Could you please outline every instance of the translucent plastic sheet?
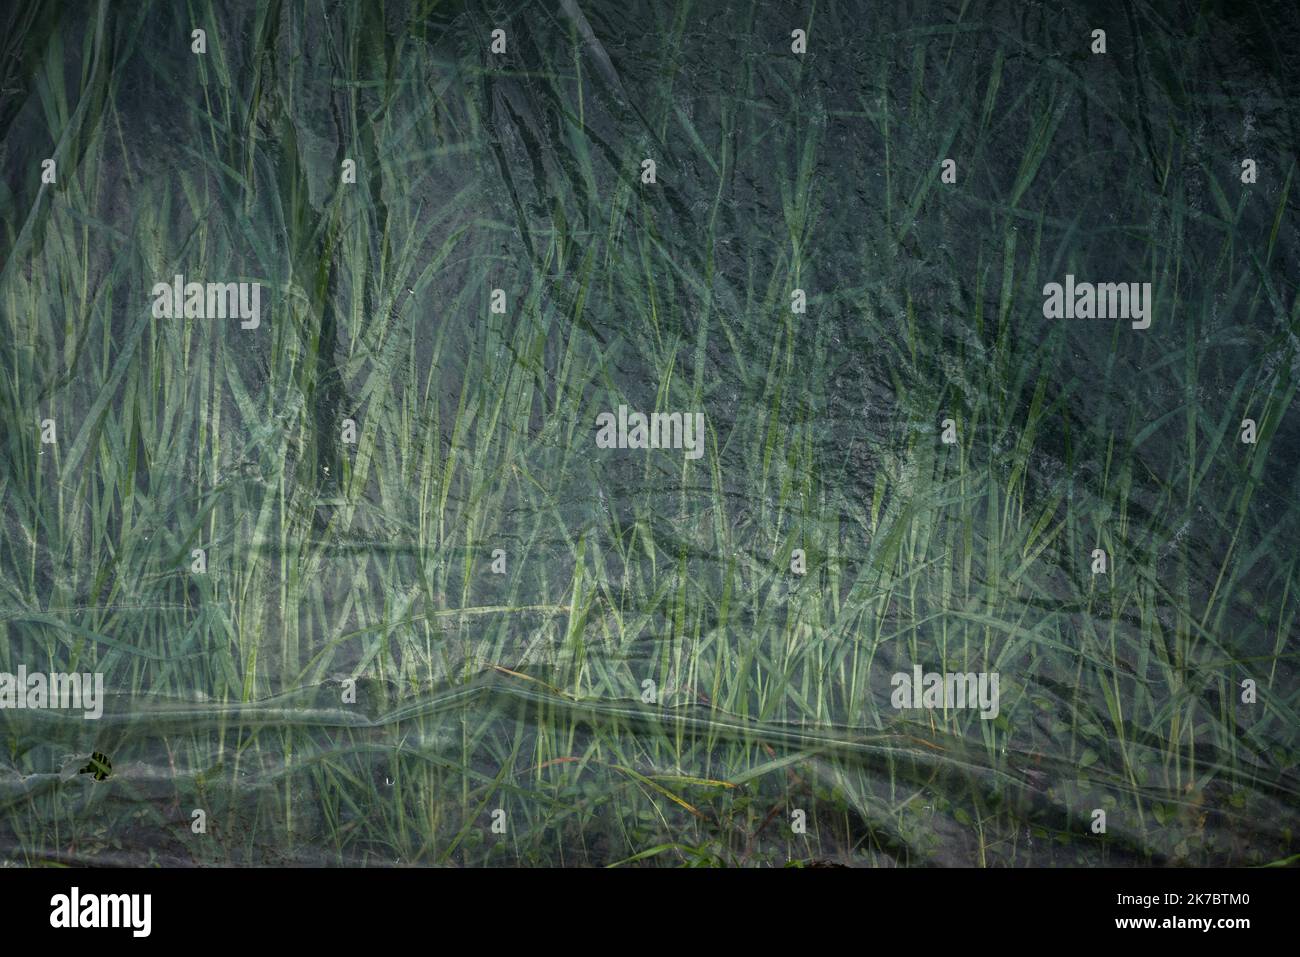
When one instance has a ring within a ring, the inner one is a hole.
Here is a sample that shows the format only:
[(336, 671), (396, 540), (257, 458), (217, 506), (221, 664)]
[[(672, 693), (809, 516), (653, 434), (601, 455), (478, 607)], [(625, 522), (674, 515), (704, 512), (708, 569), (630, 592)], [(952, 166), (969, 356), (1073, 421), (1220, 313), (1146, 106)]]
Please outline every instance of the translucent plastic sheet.
[(517, 3), (141, 3), (13, 2), (5, 14), (0, 153), (4, 173), (0, 350), (0, 854), (4, 864), (929, 865), (1257, 864), (1295, 860), (1297, 811), (1298, 257), (1296, 167), (1300, 18), (1293, 5), (613, 2)]

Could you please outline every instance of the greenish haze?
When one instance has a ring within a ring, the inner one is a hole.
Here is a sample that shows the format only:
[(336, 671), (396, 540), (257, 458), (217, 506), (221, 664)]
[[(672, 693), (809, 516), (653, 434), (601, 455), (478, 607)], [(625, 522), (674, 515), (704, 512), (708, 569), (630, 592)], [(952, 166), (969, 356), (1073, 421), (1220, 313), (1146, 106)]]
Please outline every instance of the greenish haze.
[[(1297, 542), (1300, 538), (1300, 241), (1296, 213), (1300, 17), (1293, 5), (1097, 3), (1082, 15), (1034, 4), (566, 0), (545, 4), (271, 0), (62, 4), (17, 0), (5, 16), (0, 103), (0, 671), (102, 671), (110, 694), (99, 722), (69, 711), (0, 711), (0, 862), (23, 864), (1043, 865), (1295, 863), (1300, 817)], [(618, 408), (706, 413), (705, 455), (596, 448), (595, 417)], [(1042, 286), (1069, 273), (1089, 282), (1153, 282), (1154, 323), (1044, 319)], [(912, 668), (999, 673), (1001, 714), (893, 709), (890, 677)], [(151, 288), (173, 278), (262, 283), (262, 323), (153, 318)], [(488, 52), (493, 28), (507, 30), (507, 53)], [(791, 53), (793, 28), (809, 31), (808, 53)], [(1258, 422), (1257, 444), (1239, 441), (1242, 419)], [(1107, 53), (1089, 52), (1095, 27), (1107, 29)], [(807, 314), (790, 312), (792, 290), (807, 290)]]

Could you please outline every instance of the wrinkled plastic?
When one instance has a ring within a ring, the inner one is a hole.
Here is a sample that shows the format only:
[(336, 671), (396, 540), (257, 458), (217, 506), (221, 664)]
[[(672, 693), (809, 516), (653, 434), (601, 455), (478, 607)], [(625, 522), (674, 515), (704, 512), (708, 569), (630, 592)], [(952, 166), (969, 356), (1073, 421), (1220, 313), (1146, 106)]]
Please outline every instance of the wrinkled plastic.
[[(1245, 865), (1295, 860), (1298, 467), (1295, 8), (1094, 4), (1083, 10), (967, 5), (560, 2), (495, 13), (477, 5), (15, 4), (7, 15), (0, 139), (5, 181), (0, 346), (0, 671), (102, 674), (103, 716), (56, 708), (0, 709), (0, 859), (7, 864), (251, 865)], [(1045, 316), (1045, 284), (1151, 282), (1151, 323)], [(603, 447), (597, 423), (623, 411), (705, 416), (702, 449)], [(895, 706), (898, 680), (925, 671), (999, 676), (997, 709)], [(260, 284), (259, 320), (157, 315), (179, 302), (155, 287), (193, 282)]]

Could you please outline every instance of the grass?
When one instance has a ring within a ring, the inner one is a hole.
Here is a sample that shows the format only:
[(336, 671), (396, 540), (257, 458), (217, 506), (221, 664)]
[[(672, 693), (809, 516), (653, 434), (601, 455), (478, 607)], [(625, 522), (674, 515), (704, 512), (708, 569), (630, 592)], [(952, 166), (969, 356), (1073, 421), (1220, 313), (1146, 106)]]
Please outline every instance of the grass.
[[(0, 670), (102, 671), (110, 694), (102, 721), (50, 710), (0, 712), (0, 860), (20, 864), (1048, 865), (1294, 863), (1300, 753), (1296, 665), (1300, 454), (1295, 141), (1298, 17), (1285, 6), (1140, 2), (1078, 14), (1008, 4), (732, 6), (698, 3), (195, 3), (12, 6), (3, 39), (0, 362)], [(1042, 285), (1070, 273), (1092, 281), (1152, 281), (1153, 325), (1042, 318)], [(179, 272), (188, 280), (261, 282), (263, 325), (152, 318), (149, 289)], [(892, 709), (889, 676), (912, 667), (1000, 673), (1001, 714)], [(618, 408), (707, 413), (706, 453), (596, 449), (595, 418)], [(789, 52), (794, 27), (809, 30), (808, 53)], [(1259, 423), (1257, 445), (1237, 439), (1245, 417)], [(1258, 161), (1258, 183), (1240, 183), (1242, 158)], [(1108, 53), (1089, 52), (1093, 28), (1107, 29)], [(488, 53), (494, 28), (507, 30), (507, 53)], [(1094, 548), (1110, 556), (1107, 575), (1090, 573)], [(790, 573), (793, 549), (806, 550), (807, 575)], [(958, 444), (940, 442), (942, 419), (956, 421)], [(45, 157), (57, 159), (57, 183), (40, 183)], [(206, 29), (207, 53), (190, 52), (193, 28)], [(50, 418), (59, 441), (43, 446), (38, 422)]]

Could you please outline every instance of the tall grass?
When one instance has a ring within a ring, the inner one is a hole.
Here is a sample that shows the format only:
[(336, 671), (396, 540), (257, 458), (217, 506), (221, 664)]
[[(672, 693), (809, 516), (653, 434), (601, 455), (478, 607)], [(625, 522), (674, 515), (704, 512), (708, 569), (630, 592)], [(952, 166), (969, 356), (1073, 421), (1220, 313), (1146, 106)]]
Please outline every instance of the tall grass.
[[(0, 713), (0, 854), (10, 863), (632, 864), (1263, 864), (1297, 854), (1297, 427), (1296, 14), (1284, 7), (1178, 3), (1095, 6), (1087, 16), (1014, 4), (376, 3), (15, 4), (6, 25), (0, 144), (5, 185), (0, 292), (0, 670), (103, 671), (112, 694), (101, 722), (58, 711)], [(1041, 286), (1065, 276), (1155, 284), (1154, 324), (1044, 320)], [(894, 710), (889, 677), (912, 666), (1001, 674), (1001, 715)], [(152, 318), (149, 289), (179, 272), (188, 280), (261, 282), (263, 324)], [(597, 450), (595, 418), (618, 408), (707, 413), (706, 452)], [(93, 750), (113, 760), (107, 780), (76, 774)], [(808, 54), (789, 52), (793, 28), (809, 30)], [(1108, 30), (1107, 54), (1088, 51), (1093, 28)], [(1238, 441), (1245, 417), (1259, 422), (1258, 444)], [(57, 159), (57, 184), (40, 184), (43, 158)], [(1259, 182), (1239, 182), (1244, 157), (1258, 161)], [(1109, 553), (1108, 574), (1090, 573), (1094, 548)], [(488, 52), (494, 28), (507, 30), (507, 53)], [(190, 53), (192, 29), (206, 29), (207, 54)], [(791, 290), (807, 290), (807, 314), (790, 312)], [(958, 445), (939, 441), (944, 418), (956, 420)], [(56, 420), (58, 444), (38, 440), (44, 418)], [(790, 573), (793, 549), (807, 552), (807, 575)]]

